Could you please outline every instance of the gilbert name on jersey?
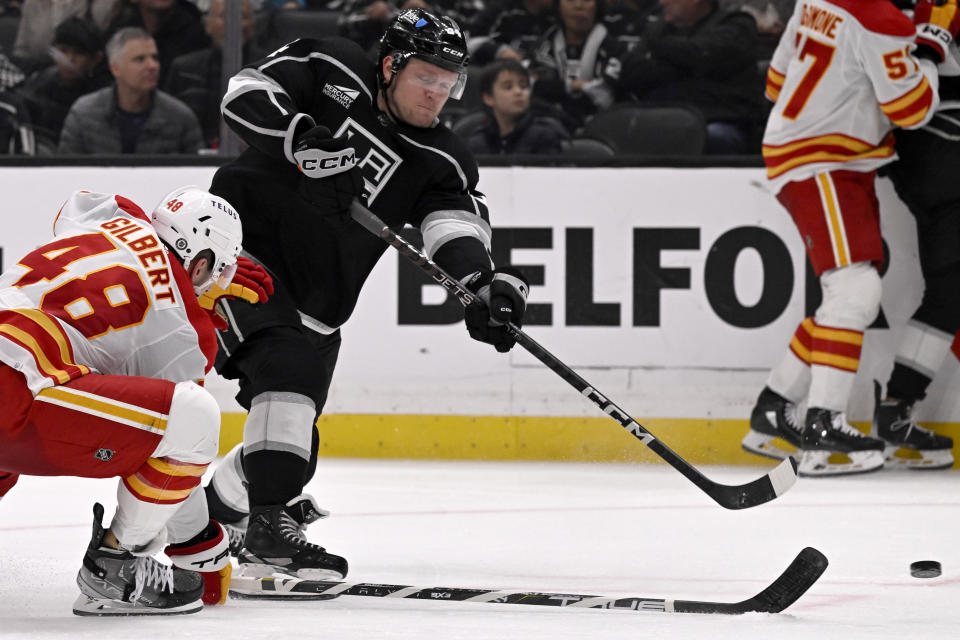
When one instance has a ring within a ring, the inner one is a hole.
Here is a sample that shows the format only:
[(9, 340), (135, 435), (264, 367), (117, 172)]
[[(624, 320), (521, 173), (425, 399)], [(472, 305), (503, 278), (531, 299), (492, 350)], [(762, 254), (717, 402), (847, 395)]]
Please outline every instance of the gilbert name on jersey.
[(145, 213), (134, 203), (120, 196), (80, 191), (73, 194), (59, 212), (54, 227), (54, 239), (29, 253), (0, 277), (0, 361), (22, 372), (35, 395), (42, 388), (65, 383), (88, 373), (143, 376), (177, 382), (202, 379), (212, 361), (216, 345), (212, 324), (198, 305), (188, 274), (162, 244)]

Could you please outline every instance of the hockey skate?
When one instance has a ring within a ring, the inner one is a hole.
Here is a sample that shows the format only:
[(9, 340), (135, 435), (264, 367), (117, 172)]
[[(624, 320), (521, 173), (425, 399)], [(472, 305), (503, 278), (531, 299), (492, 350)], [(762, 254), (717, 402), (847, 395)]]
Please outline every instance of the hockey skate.
[(237, 557), (242, 550), (249, 521), (249, 518), (245, 518), (239, 521), (231, 523), (220, 522), (228, 536), (228, 546), (231, 557)]
[(884, 464), (884, 445), (882, 441), (865, 435), (847, 423), (845, 416), (842, 412), (818, 408), (810, 408), (807, 412), (801, 445), (802, 453), (798, 469), (800, 477), (817, 477), (858, 474), (879, 470)]
[(780, 460), (795, 454), (800, 447), (802, 428), (797, 415), (797, 405), (764, 386), (750, 415), (750, 430), (742, 440), (742, 448), (751, 453)]
[(937, 470), (951, 468), (954, 459), (952, 454), (953, 440), (948, 437), (939, 435), (919, 425), (912, 416), (913, 404), (907, 401), (881, 400), (881, 385), (874, 380), (875, 409), (870, 435), (885, 442), (885, 462), (893, 468), (906, 468), (920, 470)]
[(252, 580), (267, 582), (280, 578), (295, 578), (315, 580), (341, 580), (347, 575), (348, 563), (344, 558), (327, 552), (323, 547), (308, 542), (304, 534), (307, 525), (330, 514), (318, 507), (311, 496), (303, 494), (285, 504), (256, 507), (252, 508), (243, 547), (238, 556), (238, 570), (235, 574), (231, 588), (231, 594), (238, 597), (261, 597), (307, 599), (326, 599), (334, 596), (311, 594), (296, 594), (280, 590), (267, 592), (261, 587), (246, 590), (244, 586)]
[(73, 614), (87, 616), (125, 616), (185, 614), (199, 611), (203, 608), (202, 598), (205, 583), (199, 573), (185, 570), (174, 570), (151, 557), (135, 556), (127, 550), (112, 549), (103, 545), (105, 530), (102, 525), (103, 507), (98, 502), (94, 507), (93, 534), (77, 578), (81, 594), (73, 604)]

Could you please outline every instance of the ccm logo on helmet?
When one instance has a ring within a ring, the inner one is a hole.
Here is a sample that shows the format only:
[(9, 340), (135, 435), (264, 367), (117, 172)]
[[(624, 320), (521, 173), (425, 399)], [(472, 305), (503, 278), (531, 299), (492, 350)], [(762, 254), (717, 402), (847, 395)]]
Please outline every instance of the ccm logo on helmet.
[(458, 58), (463, 58), (464, 53), (460, 50), (444, 46), (441, 52), (449, 54)]

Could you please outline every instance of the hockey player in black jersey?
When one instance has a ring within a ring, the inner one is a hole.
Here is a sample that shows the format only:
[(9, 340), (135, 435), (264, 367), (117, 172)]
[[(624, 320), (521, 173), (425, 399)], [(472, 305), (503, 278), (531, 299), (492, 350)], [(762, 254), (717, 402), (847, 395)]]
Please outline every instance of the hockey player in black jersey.
[(219, 467), (207, 489), (211, 512), (223, 523), (233, 523), (241, 576), (263, 577), (278, 572), (308, 578), (343, 578), (347, 572), (347, 560), (305, 540), (305, 526), (326, 514), (302, 489), (314, 472), (318, 442), (314, 425), (326, 399), (341, 340), (338, 328), (350, 317), (365, 279), (388, 246), (349, 218), (349, 205), (355, 197), (395, 230), (408, 223), (421, 229), (426, 254), (499, 311), (469, 312), (465, 319), (470, 335), (505, 352), (515, 344), (502, 324), (506, 319), (521, 324), (528, 286), (517, 271), (494, 268), (490, 255), (491, 231), (484, 196), (477, 191), (478, 169), (468, 150), (436, 117), (447, 100), (461, 95), (469, 57), (463, 34), (454, 21), (419, 8), (401, 12), (384, 31), (376, 64), (353, 42), (341, 38), (296, 40), (232, 77), (221, 107), (226, 122), (250, 145), (247, 151), (216, 172), (210, 191), (226, 198), (242, 213), (245, 248), (273, 273), (276, 292), (265, 305), (226, 305), (230, 330), (221, 332), (217, 371), (240, 382), (239, 403), (249, 410), (242, 442)]

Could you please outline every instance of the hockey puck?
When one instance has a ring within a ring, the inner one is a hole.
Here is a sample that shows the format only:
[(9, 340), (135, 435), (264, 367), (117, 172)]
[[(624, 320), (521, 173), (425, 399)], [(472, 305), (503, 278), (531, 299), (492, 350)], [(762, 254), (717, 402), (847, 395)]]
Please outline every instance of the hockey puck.
[(940, 577), (942, 570), (941, 565), (939, 562), (931, 560), (924, 560), (911, 563), (910, 568), (911, 575), (916, 578), (931, 578)]

